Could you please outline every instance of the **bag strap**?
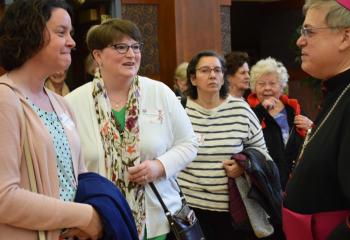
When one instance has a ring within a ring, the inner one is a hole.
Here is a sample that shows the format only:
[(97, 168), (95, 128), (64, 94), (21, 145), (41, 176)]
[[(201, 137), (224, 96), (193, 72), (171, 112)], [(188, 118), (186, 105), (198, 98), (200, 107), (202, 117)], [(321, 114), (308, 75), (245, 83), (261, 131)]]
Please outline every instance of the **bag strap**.
[[(27, 129), (27, 120), (25, 116), (23, 106), (22, 109), (21, 113), (22, 117), (22, 125), (24, 128), (24, 144), (23, 148), (26, 161), (28, 170), (29, 179), (31, 191), (35, 193), (38, 193), (35, 177), (33, 162), (29, 147), (29, 143)], [(46, 240), (46, 236), (44, 231), (38, 231), (38, 239), (41, 240)]]
[[(166, 216), (171, 216), (171, 213), (166, 206), (159, 193), (153, 182), (148, 183), (155, 194), (157, 198), (161, 204)], [(183, 194), (179, 185), (176, 179), (175, 180), (175, 181), (179, 189), (179, 194), (183, 205), (187, 203), (186, 202), (184, 194)]]
[(168, 218), (169, 215), (171, 215), (171, 213), (166, 206), (159, 193), (153, 182), (150, 182), (149, 184), (152, 190), (155, 194), (160, 203), (161, 204), (165, 214)]
[[(27, 120), (25, 116), (23, 106), (21, 102), (21, 123), (24, 130), (24, 144), (23, 149), (26, 162), (28, 171), (31, 192), (38, 193), (37, 188), (35, 177), (34, 168), (32, 158), (29, 147), (29, 143), (27, 129)], [(38, 239), (41, 240), (46, 240), (46, 236), (44, 231), (38, 231)], [(5, 83), (0, 83), (7, 86), (12, 90), (11, 86)]]

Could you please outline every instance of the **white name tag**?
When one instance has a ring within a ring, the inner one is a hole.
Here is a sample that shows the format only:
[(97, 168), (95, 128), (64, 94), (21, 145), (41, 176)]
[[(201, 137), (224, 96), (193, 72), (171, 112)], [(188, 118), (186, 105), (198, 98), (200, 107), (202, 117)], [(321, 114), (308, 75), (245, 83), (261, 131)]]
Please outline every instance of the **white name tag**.
[(205, 140), (205, 136), (203, 134), (197, 133), (196, 132), (197, 141), (199, 145), (203, 145)]
[(60, 120), (64, 126), (65, 127), (70, 130), (73, 130), (75, 128), (75, 124), (74, 123), (68, 115), (64, 113), (62, 113), (59, 118), (60, 118)]
[(154, 111), (148, 111), (145, 109), (142, 110), (144, 121), (146, 122), (156, 124), (162, 124), (164, 119), (164, 114), (162, 110)]

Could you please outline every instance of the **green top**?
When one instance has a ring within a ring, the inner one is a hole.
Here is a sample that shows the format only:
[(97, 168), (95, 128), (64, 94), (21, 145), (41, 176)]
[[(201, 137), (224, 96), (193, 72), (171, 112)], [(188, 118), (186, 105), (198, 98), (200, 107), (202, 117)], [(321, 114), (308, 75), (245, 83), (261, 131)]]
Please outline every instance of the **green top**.
[[(116, 122), (117, 125), (120, 125), (120, 127), (123, 131), (125, 127), (125, 119), (126, 119), (125, 115), (126, 111), (126, 106), (119, 110), (121, 111), (117, 111), (113, 109), (112, 108), (112, 112), (114, 115)], [(147, 238), (147, 232), (145, 232), (145, 236), (144, 240), (165, 240), (167, 236), (167, 234), (162, 235), (152, 238)], [(122, 131), (119, 132), (121, 136)]]
[(151, 238), (147, 238), (147, 228), (145, 228), (145, 234), (143, 240), (166, 240), (167, 236), (167, 234), (161, 235)]
[[(119, 124), (122, 131), (123, 129), (124, 131), (125, 125), (125, 119), (126, 107), (123, 107), (123, 108), (119, 110), (121, 111), (117, 111), (113, 109), (112, 110), (112, 111), (114, 115), (117, 125)], [(121, 131), (120, 134), (122, 133)]]

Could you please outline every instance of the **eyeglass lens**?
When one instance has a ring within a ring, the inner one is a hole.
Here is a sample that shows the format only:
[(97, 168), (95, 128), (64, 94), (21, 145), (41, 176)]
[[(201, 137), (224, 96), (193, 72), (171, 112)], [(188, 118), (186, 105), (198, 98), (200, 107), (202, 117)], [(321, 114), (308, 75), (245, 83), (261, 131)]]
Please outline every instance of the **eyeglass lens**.
[(215, 67), (203, 66), (205, 67), (201, 67), (197, 69), (200, 73), (208, 75), (209, 75), (213, 70), (216, 75), (223, 73), (222, 72), (222, 68), (220, 67)]
[(111, 45), (118, 53), (124, 54), (128, 52), (130, 47), (132, 49), (134, 53), (140, 53), (140, 52), (142, 48), (142, 43), (137, 43), (130, 45), (128, 45), (124, 43), (120, 43)]

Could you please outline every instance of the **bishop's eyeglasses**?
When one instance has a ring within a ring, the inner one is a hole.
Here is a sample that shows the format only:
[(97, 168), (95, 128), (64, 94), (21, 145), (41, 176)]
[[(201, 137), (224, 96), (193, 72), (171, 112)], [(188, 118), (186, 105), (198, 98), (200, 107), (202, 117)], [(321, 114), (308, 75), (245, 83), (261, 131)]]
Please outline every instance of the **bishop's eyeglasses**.
[(311, 36), (315, 33), (315, 30), (330, 29), (334, 29), (334, 27), (327, 27), (329, 26), (321, 27), (306, 27), (302, 26), (299, 31), (300, 35), (306, 38), (307, 38)]

